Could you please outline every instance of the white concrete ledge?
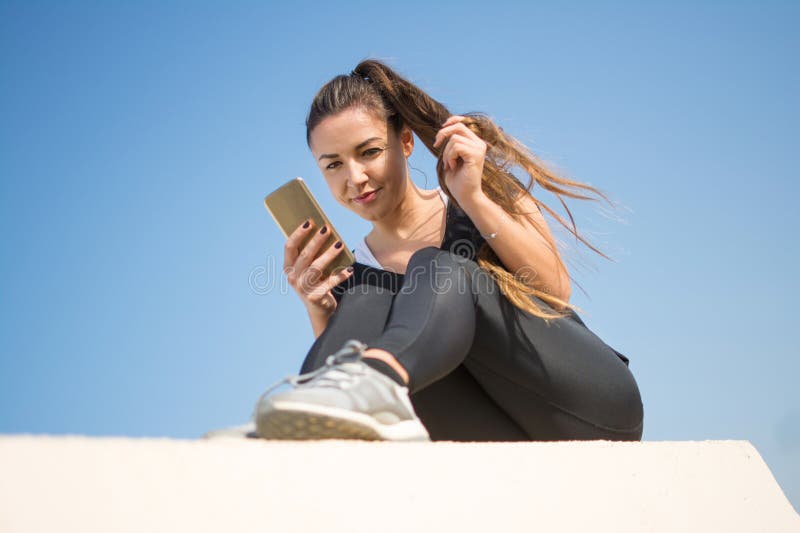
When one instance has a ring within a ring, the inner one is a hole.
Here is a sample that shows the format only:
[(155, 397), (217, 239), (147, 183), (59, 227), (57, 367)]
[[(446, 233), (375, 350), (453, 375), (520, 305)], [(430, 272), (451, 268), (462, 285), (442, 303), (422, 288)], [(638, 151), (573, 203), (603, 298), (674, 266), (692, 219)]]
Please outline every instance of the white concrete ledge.
[(763, 460), (749, 441), (634, 442), (586, 441), (506, 443), (399, 443), (334, 440), (314, 441), (278, 441), (222, 439), (204, 441), (53, 436), (0, 435), (0, 532), (168, 532), (362, 531), (371, 533), (420, 531), (455, 532), (565, 531), (586, 532), (800, 532), (800, 521)]

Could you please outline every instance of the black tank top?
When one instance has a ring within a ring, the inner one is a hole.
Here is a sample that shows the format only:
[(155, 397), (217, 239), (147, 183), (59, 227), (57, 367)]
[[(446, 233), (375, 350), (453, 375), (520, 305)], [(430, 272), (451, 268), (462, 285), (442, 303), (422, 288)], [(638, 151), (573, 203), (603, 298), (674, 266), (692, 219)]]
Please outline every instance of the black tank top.
[[(445, 234), (440, 249), (447, 250), (474, 261), (480, 246), (486, 241), (466, 213), (452, 201), (447, 201), (446, 213)], [(398, 291), (402, 285), (404, 274), (381, 269), (355, 261), (353, 275), (333, 288), (332, 293), (338, 303), (345, 291), (353, 287), (363, 284), (375, 285), (394, 292)]]

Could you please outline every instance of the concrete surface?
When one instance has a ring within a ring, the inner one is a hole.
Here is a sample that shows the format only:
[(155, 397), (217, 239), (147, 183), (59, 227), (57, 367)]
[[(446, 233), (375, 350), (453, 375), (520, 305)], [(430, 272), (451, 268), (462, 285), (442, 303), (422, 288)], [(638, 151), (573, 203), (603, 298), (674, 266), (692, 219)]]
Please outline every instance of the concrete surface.
[(128, 439), (108, 437), (0, 435), (0, 532), (170, 532), (361, 531), (376, 533), (396, 531), (479, 532), (543, 531), (608, 532), (800, 532), (800, 520), (761, 457), (749, 441), (653, 441), (641, 442), (579, 441), (507, 443), (399, 443), (333, 440), (309, 441)]

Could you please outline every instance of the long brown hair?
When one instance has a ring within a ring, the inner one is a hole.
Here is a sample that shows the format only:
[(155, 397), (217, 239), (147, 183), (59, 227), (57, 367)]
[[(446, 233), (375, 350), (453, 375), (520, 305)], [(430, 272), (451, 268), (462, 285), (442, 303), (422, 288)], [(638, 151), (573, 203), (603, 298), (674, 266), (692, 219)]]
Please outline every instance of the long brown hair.
[[(598, 196), (611, 203), (603, 193), (594, 187), (562, 177), (546, 167), (530, 150), (515, 138), (507, 134), (482, 112), (461, 113), (465, 117), (464, 124), (488, 144), (482, 179), (482, 188), (487, 197), (499, 205), (518, 222), (523, 215), (533, 224), (544, 238), (557, 259), (558, 268), (569, 275), (552, 238), (525, 213), (517, 212), (514, 203), (519, 194), (525, 194), (531, 197), (540, 210), (544, 209), (585, 245), (604, 257), (608, 257), (578, 234), (572, 214), (564, 201), (563, 196), (579, 199), (596, 200)], [(452, 202), (458, 205), (446, 186), (441, 155), (444, 144), (437, 148), (433, 147), (434, 139), (441, 126), (452, 114), (446, 107), (384, 63), (374, 58), (362, 61), (347, 75), (338, 75), (325, 84), (314, 97), (306, 122), (306, 134), (309, 147), (311, 131), (325, 118), (353, 107), (360, 107), (378, 114), (399, 134), (406, 124), (437, 159), (437, 175), (440, 186)], [(483, 242), (476, 255), (477, 264), (490, 274), (509, 301), (519, 308), (545, 320), (561, 318), (569, 314), (568, 309), (580, 309), (550, 294), (547, 287), (535, 287), (535, 280), (513, 274), (506, 270), (488, 243)], [(571, 226), (559, 215), (530, 193), (534, 183), (556, 195), (569, 216)], [(524, 186), (511, 171), (518, 166), (531, 178)], [(530, 296), (534, 296), (550, 305), (550, 310), (542, 309)], [(586, 196), (587, 191), (595, 196)]]

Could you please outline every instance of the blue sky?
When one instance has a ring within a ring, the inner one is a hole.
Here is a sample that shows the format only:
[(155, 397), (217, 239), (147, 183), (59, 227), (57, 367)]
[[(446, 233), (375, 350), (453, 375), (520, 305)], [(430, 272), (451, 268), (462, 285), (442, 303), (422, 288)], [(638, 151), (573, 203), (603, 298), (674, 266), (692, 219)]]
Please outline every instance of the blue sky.
[[(798, 4), (790, 2), (548, 3), (345, 3), (336, 5), (308, 3), (55, 3), (5, 2), (0, 5), (0, 216), (3, 232), (0, 274), (0, 433), (23, 433), (195, 437), (210, 429), (244, 422), (263, 388), (296, 371), (314, 338), (301, 303), (275, 272), (282, 263), (282, 236), (261, 204), (265, 194), (290, 178), (303, 175), (348, 243), (364, 236), (370, 226), (334, 202), (305, 144), (304, 119), (312, 96), (324, 82), (368, 57), (382, 58), (455, 112), (484, 111), (561, 172), (608, 192), (618, 210), (578, 201), (571, 204), (579, 230), (616, 260), (612, 263), (570, 241), (566, 253), (576, 283), (572, 295), (590, 329), (627, 356), (642, 393), (645, 413), (644, 440), (749, 440), (757, 447), (796, 509), (800, 506), (800, 412), (798, 341), (792, 340), (798, 299), (798, 171), (792, 156), (798, 152)], [(437, 186), (433, 161), (418, 142), (411, 175), (423, 189)], [(272, 272), (275, 289), (260, 290), (263, 272)]]

